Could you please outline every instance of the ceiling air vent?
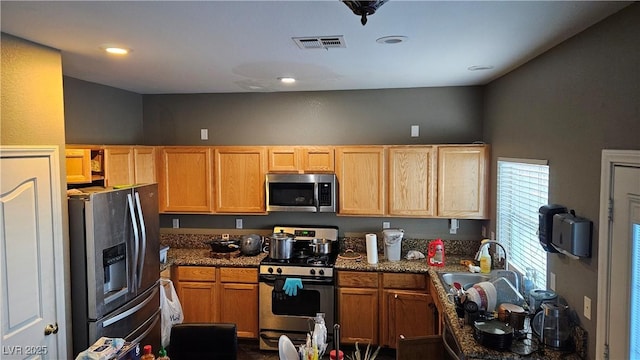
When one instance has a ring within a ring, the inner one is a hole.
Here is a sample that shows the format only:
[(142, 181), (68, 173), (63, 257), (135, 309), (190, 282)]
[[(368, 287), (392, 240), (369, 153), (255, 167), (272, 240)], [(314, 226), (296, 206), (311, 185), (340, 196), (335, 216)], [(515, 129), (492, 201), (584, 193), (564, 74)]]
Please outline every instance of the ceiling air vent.
[(292, 38), (297, 45), (301, 49), (318, 49), (341, 48), (346, 48), (346, 44), (342, 36), (326, 36), (322, 37), (296, 37)]

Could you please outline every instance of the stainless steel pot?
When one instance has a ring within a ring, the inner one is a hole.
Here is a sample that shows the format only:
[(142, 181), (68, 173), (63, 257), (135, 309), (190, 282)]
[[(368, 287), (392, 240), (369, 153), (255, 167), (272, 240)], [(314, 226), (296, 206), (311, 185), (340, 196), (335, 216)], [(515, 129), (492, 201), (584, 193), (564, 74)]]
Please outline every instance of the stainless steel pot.
[(240, 247), (241, 251), (244, 255), (251, 256), (257, 255), (262, 249), (263, 240), (261, 236), (254, 234), (244, 235), (241, 240)]
[(331, 240), (323, 239), (312, 239), (309, 245), (312, 249), (314, 255), (318, 256), (319, 255), (326, 255), (331, 253), (332, 249), (332, 242)]
[(277, 260), (287, 260), (291, 258), (293, 250), (293, 245), (295, 241), (293, 234), (285, 233), (282, 229), (280, 233), (273, 233), (270, 237), (269, 250), (269, 254), (270, 258)]

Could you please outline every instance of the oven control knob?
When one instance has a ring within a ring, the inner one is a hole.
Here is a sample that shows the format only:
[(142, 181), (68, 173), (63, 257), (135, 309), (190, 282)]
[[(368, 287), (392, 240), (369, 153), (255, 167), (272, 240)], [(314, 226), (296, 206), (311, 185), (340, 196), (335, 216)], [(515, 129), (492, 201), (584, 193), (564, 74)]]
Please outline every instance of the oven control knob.
[(278, 274), (281, 274), (282, 273), (282, 269), (281, 268), (277, 268), (277, 270), (276, 270)]
[(324, 275), (325, 271), (324, 273), (324, 270), (320, 269), (322, 270), (319, 270), (319, 274), (322, 275)]
[(311, 275), (315, 275), (316, 272), (315, 269), (311, 269), (310, 272)]
[(266, 270), (270, 273), (273, 273), (273, 268), (270, 267)]

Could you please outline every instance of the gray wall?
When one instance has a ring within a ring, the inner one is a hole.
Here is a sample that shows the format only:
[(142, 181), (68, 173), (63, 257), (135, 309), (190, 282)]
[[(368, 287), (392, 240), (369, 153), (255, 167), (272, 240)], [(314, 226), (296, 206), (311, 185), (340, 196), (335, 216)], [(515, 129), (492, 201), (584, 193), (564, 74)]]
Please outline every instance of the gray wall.
[(107, 86), (89, 82), (65, 76), (63, 80), (66, 142), (70, 144), (142, 144), (143, 140), (142, 107), (142, 96), (135, 93)]
[[(162, 95), (144, 95), (144, 124), (145, 140), (147, 144), (181, 145), (226, 145), (365, 144), (464, 143), (481, 140), (482, 128), (482, 89), (478, 87), (448, 87), (436, 88), (274, 93)], [(420, 125), (420, 138), (410, 138), (410, 125)], [(200, 128), (209, 128), (209, 141), (200, 141)]]
[[(239, 145), (388, 144), (463, 143), (481, 140), (482, 128), (482, 89), (478, 87), (448, 87), (436, 88), (273, 93), (226, 94), (144, 95), (144, 123), (145, 143), (151, 145)], [(345, 217), (323, 214), (289, 214), (262, 216), (244, 216), (244, 227), (251, 229), (269, 229), (275, 224), (332, 224), (340, 227), (341, 237), (346, 232), (370, 232), (382, 229), (382, 218)], [(448, 221), (439, 219), (409, 219), (391, 218), (391, 226), (404, 228), (409, 238), (481, 239), (481, 221), (464, 221), (457, 235), (448, 234)], [(171, 227), (171, 219), (178, 218), (184, 228), (234, 228), (236, 216), (163, 215), (161, 219), (161, 227)], [(420, 138), (410, 138), (410, 125), (420, 125)], [(200, 141), (200, 128), (209, 128), (209, 141)]]
[[(484, 125), (484, 140), (492, 145), (493, 165), (498, 157), (510, 157), (548, 159), (550, 167), (550, 189), (549, 202), (562, 204), (575, 210), (578, 215), (592, 219), (594, 226), (592, 258), (577, 261), (558, 254), (548, 254), (549, 270), (556, 274), (556, 289), (580, 315), (580, 321), (589, 333), (589, 358), (596, 358), (595, 349), (597, 294), (597, 252), (599, 212), (600, 162), (602, 149), (640, 149), (640, 4), (635, 4), (589, 29), (491, 84), (486, 89)], [(592, 299), (592, 321), (582, 317), (583, 299), (585, 295)], [(491, 190), (495, 193), (496, 181), (494, 173)], [(495, 197), (492, 203), (492, 213), (495, 214)]]

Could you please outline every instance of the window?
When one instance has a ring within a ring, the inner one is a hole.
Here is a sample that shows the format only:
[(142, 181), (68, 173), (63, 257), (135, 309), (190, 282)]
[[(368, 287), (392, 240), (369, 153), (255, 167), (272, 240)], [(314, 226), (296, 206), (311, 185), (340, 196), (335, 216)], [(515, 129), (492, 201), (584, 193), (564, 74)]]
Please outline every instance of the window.
[(538, 211), (541, 206), (548, 203), (549, 168), (546, 161), (499, 158), (498, 163), (497, 186), (497, 239), (508, 248), (509, 256), (509, 266), (523, 274), (530, 273), (537, 288), (546, 289), (547, 259), (547, 254), (541, 246), (537, 235), (538, 225)]

